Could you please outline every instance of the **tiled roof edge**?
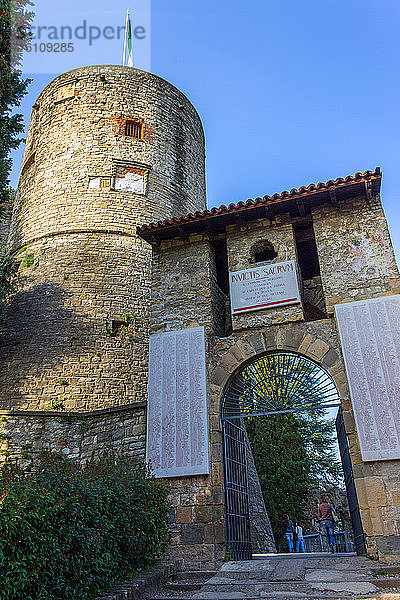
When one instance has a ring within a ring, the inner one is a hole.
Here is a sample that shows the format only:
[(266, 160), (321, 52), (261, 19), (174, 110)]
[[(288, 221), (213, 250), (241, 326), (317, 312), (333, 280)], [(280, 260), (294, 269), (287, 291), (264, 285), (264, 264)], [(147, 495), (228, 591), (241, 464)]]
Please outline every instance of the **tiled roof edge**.
[(139, 233), (147, 233), (174, 225), (178, 226), (192, 221), (218, 215), (233, 213), (239, 209), (256, 207), (260, 205), (271, 204), (281, 201), (285, 199), (294, 198), (321, 191), (335, 187), (339, 187), (351, 183), (358, 183), (362, 181), (367, 181), (373, 178), (381, 178), (381, 171), (380, 167), (376, 167), (374, 171), (367, 170), (363, 173), (357, 172), (344, 178), (340, 177), (334, 180), (330, 180), (316, 184), (311, 184), (307, 186), (302, 186), (298, 189), (293, 188), (290, 192), (286, 191), (269, 196), (267, 195), (262, 198), (249, 199), (245, 202), (241, 201), (236, 204), (232, 203), (227, 206), (223, 205), (200, 211), (158, 222), (144, 225), (138, 229)]

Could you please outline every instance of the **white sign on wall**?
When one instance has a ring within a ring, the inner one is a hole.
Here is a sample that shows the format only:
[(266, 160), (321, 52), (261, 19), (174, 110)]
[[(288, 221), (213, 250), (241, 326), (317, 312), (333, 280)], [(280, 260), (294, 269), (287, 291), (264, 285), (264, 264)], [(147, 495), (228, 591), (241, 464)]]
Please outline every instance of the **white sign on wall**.
[(170, 477), (203, 474), (209, 474), (206, 374), (205, 343), (204, 326), (154, 335), (150, 336), (146, 455), (147, 461), (151, 463), (157, 477)]
[(335, 309), (350, 390), (353, 408), (363, 461), (400, 459), (400, 295), (384, 297), (336, 305)]
[(230, 272), (229, 277), (232, 314), (236, 314), (251, 311), (259, 310), (297, 303), (301, 301), (299, 291), (295, 261), (287, 261), (279, 263), (272, 263), (267, 265), (234, 272)]

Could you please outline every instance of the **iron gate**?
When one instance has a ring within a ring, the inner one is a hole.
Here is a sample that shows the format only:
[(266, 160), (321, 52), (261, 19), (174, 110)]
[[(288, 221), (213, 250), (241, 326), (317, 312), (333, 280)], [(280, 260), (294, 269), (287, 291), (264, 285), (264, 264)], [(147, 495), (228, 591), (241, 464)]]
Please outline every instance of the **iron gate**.
[(235, 423), (224, 419), (222, 423), (224, 440), (225, 482), (226, 514), (226, 524), (229, 549), (233, 560), (248, 560), (252, 558), (252, 551), (250, 531), (249, 506), (247, 474), (246, 447), (246, 435), (242, 419)]
[(236, 560), (251, 560), (252, 554), (250, 527), (248, 487), (247, 483), (246, 434), (244, 427), (244, 417), (290, 413), (340, 406), (340, 401), (336, 387), (330, 375), (319, 365), (307, 358), (293, 352), (278, 351), (270, 354), (262, 355), (246, 365), (231, 381), (224, 395), (222, 406), (222, 423), (224, 446), (225, 476), (226, 520), (227, 539), (232, 558)]
[(354, 538), (355, 549), (358, 555), (365, 554), (366, 550), (365, 542), (358, 502), (354, 480), (353, 472), (350, 455), (349, 446), (345, 430), (342, 407), (340, 408), (337, 415), (336, 422), (336, 426), (339, 449), (341, 457), (344, 475), (345, 484)]

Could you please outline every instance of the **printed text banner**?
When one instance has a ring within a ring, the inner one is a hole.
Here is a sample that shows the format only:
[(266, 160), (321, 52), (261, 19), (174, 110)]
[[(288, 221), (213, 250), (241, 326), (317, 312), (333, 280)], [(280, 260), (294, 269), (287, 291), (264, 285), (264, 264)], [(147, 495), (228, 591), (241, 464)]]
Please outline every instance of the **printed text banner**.
[(400, 295), (385, 297), (336, 305), (335, 310), (345, 362), (346, 369), (363, 461), (400, 459)]
[(232, 314), (239, 314), (244, 312), (267, 309), (301, 302), (300, 298), (295, 261), (287, 261), (279, 263), (272, 263), (267, 265), (229, 273)]
[(171, 477), (188, 475), (209, 474), (209, 468), (206, 378), (205, 339), (204, 327), (197, 327), (150, 336), (149, 377), (147, 423), (147, 461), (151, 463), (157, 477)]

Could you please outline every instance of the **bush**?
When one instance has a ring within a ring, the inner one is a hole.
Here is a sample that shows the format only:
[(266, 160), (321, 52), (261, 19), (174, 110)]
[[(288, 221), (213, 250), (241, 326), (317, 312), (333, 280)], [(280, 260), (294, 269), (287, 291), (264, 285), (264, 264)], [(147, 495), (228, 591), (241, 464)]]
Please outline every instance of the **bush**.
[(44, 454), (36, 473), (28, 476), (16, 468), (4, 467), (0, 483), (0, 600), (90, 600), (139, 569), (148, 567), (153, 557), (164, 550), (167, 544), (167, 489), (163, 482), (153, 478), (147, 467), (133, 467), (129, 462), (109, 456), (97, 461), (92, 461), (83, 468), (54, 454)]

